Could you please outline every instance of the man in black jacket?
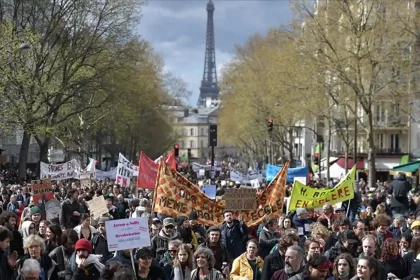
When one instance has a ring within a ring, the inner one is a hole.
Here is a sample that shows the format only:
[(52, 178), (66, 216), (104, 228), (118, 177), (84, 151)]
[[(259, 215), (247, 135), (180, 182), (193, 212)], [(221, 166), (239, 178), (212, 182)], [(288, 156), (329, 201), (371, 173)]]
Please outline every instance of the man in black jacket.
[(67, 194), (67, 199), (61, 203), (61, 209), (59, 217), (60, 225), (63, 229), (71, 229), (79, 225), (80, 221), (80, 206), (78, 202), (77, 203), (78, 195), (78, 191), (74, 189)]
[(411, 189), (411, 184), (407, 181), (405, 173), (400, 172), (394, 181), (390, 185), (389, 190), (388, 188), (388, 193), (392, 195), (391, 203), (392, 215), (400, 214), (406, 216), (408, 213), (409, 204), (408, 203), (408, 194)]
[(246, 251), (246, 243), (248, 239), (248, 229), (246, 225), (243, 221), (235, 220), (231, 211), (224, 211), (224, 222), (221, 227), (222, 237), (222, 244), (228, 249), (230, 259), (233, 260), (240, 256), (240, 255)]

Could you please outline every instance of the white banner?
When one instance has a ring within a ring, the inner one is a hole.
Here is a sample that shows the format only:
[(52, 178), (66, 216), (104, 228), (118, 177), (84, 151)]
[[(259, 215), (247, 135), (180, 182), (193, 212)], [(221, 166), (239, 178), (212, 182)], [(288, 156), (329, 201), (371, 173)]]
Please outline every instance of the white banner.
[(120, 153), (119, 152), (119, 156), (117, 170), (116, 179), (115, 183), (118, 184), (123, 187), (127, 187), (130, 185), (130, 181), (131, 177), (135, 176), (134, 173), (137, 173), (138, 176), (138, 167), (133, 164), (129, 161)]
[(74, 159), (70, 161), (62, 164), (49, 164), (41, 162), (40, 165), (41, 172), (40, 173), (40, 179), (51, 178), (51, 180), (62, 180), (74, 178), (79, 178), (80, 170), (81, 170), (80, 165), (80, 163), (76, 160)]
[(109, 171), (104, 171), (96, 169), (96, 180), (104, 180), (108, 178), (110, 179), (114, 179), (116, 178), (117, 170), (118, 169), (114, 169)]

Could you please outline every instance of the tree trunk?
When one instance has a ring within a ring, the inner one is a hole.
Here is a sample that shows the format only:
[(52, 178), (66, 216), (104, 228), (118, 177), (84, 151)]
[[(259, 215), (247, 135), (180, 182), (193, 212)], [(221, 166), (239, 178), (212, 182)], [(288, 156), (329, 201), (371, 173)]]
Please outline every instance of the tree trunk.
[(18, 178), (19, 182), (26, 180), (27, 162), (28, 155), (30, 142), (31, 134), (30, 134), (25, 130), (23, 134), (22, 142), (21, 144), (19, 156), (19, 161)]
[(38, 143), (39, 145), (40, 150), (39, 155), (40, 161), (45, 163), (49, 163), (48, 156), (48, 152), (49, 142), (50, 142), (49, 138), (46, 138), (42, 143)]
[(331, 143), (332, 133), (331, 124), (331, 120), (329, 117), (328, 122), (328, 136), (327, 143), (326, 160), (326, 174), (327, 186), (330, 179), (330, 172), (329, 168), (330, 162), (329, 163), (331, 151)]
[(375, 156), (376, 156), (375, 151), (374, 133), (373, 120), (372, 114), (368, 114), (368, 129), (367, 133), (368, 149), (368, 166), (369, 170), (368, 179), (368, 187), (372, 189), (375, 184), (376, 179), (376, 175)]
[(348, 165), (349, 149), (349, 145), (346, 141), (345, 146), (345, 161), (344, 165), (345, 173), (344, 175), (346, 175), (348, 171)]
[(295, 161), (294, 158), (293, 150), (294, 148), (294, 144), (293, 129), (290, 129), (289, 132), (289, 153), (290, 167), (296, 167)]

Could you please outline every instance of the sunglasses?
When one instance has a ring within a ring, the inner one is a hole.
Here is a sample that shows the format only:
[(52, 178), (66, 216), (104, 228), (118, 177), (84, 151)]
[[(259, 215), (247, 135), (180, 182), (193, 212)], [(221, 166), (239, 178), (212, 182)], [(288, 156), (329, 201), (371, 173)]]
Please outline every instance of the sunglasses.
[(174, 229), (174, 226), (173, 225), (169, 225), (164, 227), (167, 229)]

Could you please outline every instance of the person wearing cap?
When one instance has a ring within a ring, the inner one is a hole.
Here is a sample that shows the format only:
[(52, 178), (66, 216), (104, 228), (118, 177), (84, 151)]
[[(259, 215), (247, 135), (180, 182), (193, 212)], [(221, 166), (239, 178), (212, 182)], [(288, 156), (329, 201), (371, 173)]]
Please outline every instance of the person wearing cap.
[(199, 244), (203, 243), (206, 239), (207, 238), (206, 234), (206, 230), (203, 226), (199, 224), (198, 219), (198, 213), (194, 211), (192, 211), (189, 216), (189, 221), (191, 228), (195, 234), (197, 238), (197, 240)]
[(296, 210), (296, 214), (293, 218), (293, 223), (294, 225), (298, 230), (299, 237), (305, 236), (309, 236), (310, 235), (309, 226), (312, 222), (312, 220), (310, 220), (310, 213), (304, 208), (297, 208)]
[(327, 258), (327, 257), (320, 255), (313, 255), (309, 260), (305, 266), (304, 271), (304, 272), (291, 277), (289, 280), (300, 280), (304, 279), (309, 280), (324, 280), (328, 276), (330, 268), (332, 268), (332, 264)]
[(223, 263), (229, 263), (229, 254), (227, 248), (222, 244), (221, 239), (221, 230), (219, 227), (213, 226), (207, 230), (207, 238), (205, 242), (200, 244), (198, 248), (207, 248), (211, 249), (214, 255), (215, 261), (214, 268), (226, 274), (225, 272), (221, 271), (222, 269)]
[(342, 232), (341, 232), (339, 236), (339, 240), (334, 246), (324, 253), (325, 256), (332, 262), (333, 262), (335, 258), (339, 256), (340, 254), (347, 253), (353, 256), (353, 257), (357, 257), (357, 251), (360, 241), (359, 239), (353, 230), (346, 230)]
[(92, 253), (92, 245), (87, 239), (83, 238), (77, 241), (75, 245), (75, 252), (69, 260), (69, 264), (66, 269), (66, 279), (77, 280), (96, 280), (100, 279), (100, 274), (105, 266), (100, 262), (99, 257)]
[(156, 217), (152, 219), (150, 227), (150, 239), (152, 240), (153, 237), (158, 235), (160, 231), (162, 228), (162, 224), (159, 218)]
[(30, 209), (30, 221), (31, 221), (35, 224), (35, 228), (36, 232), (39, 232), (39, 227), (41, 219), (41, 210), (39, 206), (35, 206)]
[(100, 217), (98, 221), (98, 232), (93, 235), (91, 242), (93, 248), (92, 249), (93, 253), (97, 255), (101, 255), (102, 256), (101, 261), (102, 263), (106, 263), (106, 261), (112, 257), (112, 254), (108, 249), (106, 230), (105, 223), (111, 219), (107, 217)]
[(165, 253), (168, 249), (168, 244), (170, 240), (173, 240), (178, 239), (182, 240), (180, 235), (176, 230), (176, 224), (173, 218), (168, 217), (163, 220), (163, 227), (157, 236), (153, 237), (151, 241), (151, 249), (153, 253), (154, 258), (158, 261), (160, 261), (163, 257)]
[(414, 237), (420, 237), (420, 221), (417, 220), (415, 221), (411, 224), (411, 235)]
[(136, 268), (136, 273), (137, 279), (145, 279), (162, 280), (166, 280), (167, 278), (162, 268), (153, 265), (153, 251), (148, 248), (140, 248), (136, 253), (135, 257), (138, 262), (138, 265), (134, 268)]

